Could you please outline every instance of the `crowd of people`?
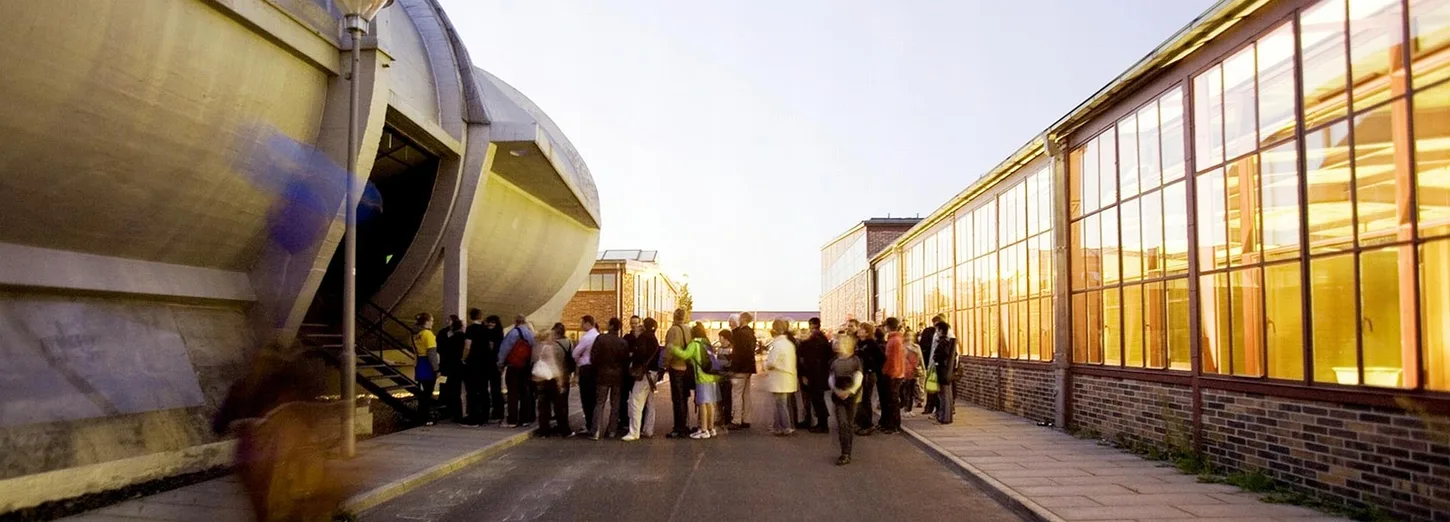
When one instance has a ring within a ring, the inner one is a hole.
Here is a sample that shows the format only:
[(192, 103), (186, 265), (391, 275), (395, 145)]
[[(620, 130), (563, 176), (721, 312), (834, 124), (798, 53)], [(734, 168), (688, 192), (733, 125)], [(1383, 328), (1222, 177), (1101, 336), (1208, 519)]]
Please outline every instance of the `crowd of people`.
[[(712, 334), (700, 323), (689, 324), (681, 308), (661, 337), (656, 319), (630, 316), (627, 329), (618, 317), (601, 324), (592, 316), (583, 316), (577, 343), (567, 335), (562, 322), (538, 333), (521, 314), (506, 331), (497, 316), (484, 317), (479, 309), (471, 309), (468, 325), (455, 315), (435, 334), (432, 315), (418, 313), (412, 343), (419, 356), (414, 375), (421, 389), (419, 410), (422, 423), (432, 426), (439, 414), (462, 426), (477, 427), (492, 424), (513, 428), (536, 426), (536, 435), (633, 441), (654, 436), (656, 408), (652, 399), (661, 384), (668, 382), (672, 423), (666, 438), (707, 439), (750, 428), (752, 384), (761, 369), (772, 399), (771, 434), (790, 437), (797, 429), (829, 434), (829, 416), (835, 415), (840, 448), (839, 465), (850, 463), (853, 437), (897, 433), (904, 416), (914, 416), (916, 407), (940, 424), (953, 422), (952, 386), (957, 347), (950, 327), (939, 315), (915, 332), (893, 316), (879, 325), (852, 320), (828, 333), (814, 317), (808, 331), (792, 332), (786, 319), (774, 319), (766, 343), (758, 339), (748, 311), (730, 316), (730, 328)], [(568, 411), (570, 393), (577, 387), (585, 424), (577, 432), (571, 428)], [(764, 348), (763, 369), (757, 366), (757, 353)]]

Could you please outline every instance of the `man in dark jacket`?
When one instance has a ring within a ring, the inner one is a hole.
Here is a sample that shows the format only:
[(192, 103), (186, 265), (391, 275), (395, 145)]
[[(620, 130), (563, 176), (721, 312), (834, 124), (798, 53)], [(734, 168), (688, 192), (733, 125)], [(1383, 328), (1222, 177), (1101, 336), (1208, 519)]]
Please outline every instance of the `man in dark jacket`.
[(439, 373), (446, 377), (440, 391), (443, 408), (454, 423), (461, 424), (465, 417), (462, 407), (462, 387), (466, 376), (463, 360), (463, 350), (466, 339), (464, 322), (456, 315), (451, 315), (449, 323), (438, 334), (438, 351), (441, 361)]
[(885, 360), (885, 354), (882, 345), (878, 343), (876, 334), (878, 330), (870, 323), (862, 323), (858, 329), (858, 340), (856, 350), (856, 355), (862, 362), (863, 380), (861, 390), (861, 401), (857, 410), (856, 424), (858, 428), (856, 434), (862, 436), (870, 436), (876, 429), (873, 420), (873, 410), (871, 406), (871, 399), (876, 393), (878, 387), (877, 382), (881, 375)]
[(751, 324), (753, 317), (749, 312), (741, 312), (740, 317), (740, 325), (732, 331), (732, 350), (730, 358), (730, 368), (732, 383), (732, 396), (733, 409), (739, 413), (739, 421), (731, 423), (726, 429), (746, 429), (750, 428), (749, 417), (751, 410), (750, 398), (752, 377), (756, 372), (756, 350), (759, 344)]
[[(937, 326), (945, 319), (940, 315), (936, 315), (931, 320), (931, 327), (923, 327), (918, 339), (918, 345), (926, 358), (923, 362), (926, 367), (931, 367), (931, 351), (937, 330)], [(923, 414), (928, 415), (932, 415), (935, 410), (935, 394), (928, 394), (923, 408)]]
[[(498, 346), (480, 309), (474, 308), (469, 310), (470, 323), (465, 330), (463, 351), (464, 371), (464, 380), (467, 396), (467, 416), (459, 423), (464, 426), (475, 427), (488, 423), (496, 415), (501, 416), (502, 410), (501, 377), (496, 364)], [(496, 325), (497, 318), (492, 316), (490, 318)]]
[[(643, 328), (640, 316), (636, 315), (632, 315), (629, 319), (629, 331), (624, 333), (622, 339), (628, 349), (632, 350), (636, 343), (639, 336), (642, 332)], [(634, 380), (628, 373), (627, 368), (621, 379), (621, 390), (627, 400), (633, 390)], [(629, 410), (627, 402), (620, 409), (618, 419), (620, 433), (626, 431), (628, 425), (628, 418)]]
[[(629, 376), (627, 371), (630, 355), (630, 348), (620, 336), (621, 323), (618, 318), (611, 318), (608, 322), (608, 331), (599, 335), (594, 341), (591, 351), (591, 365), (594, 369), (598, 392), (596, 404), (584, 407), (593, 407), (596, 421), (596, 431), (590, 435), (593, 440), (598, 440), (603, 437), (616, 437), (622, 429), (618, 421), (621, 411), (628, 412), (624, 406), (625, 394), (621, 383)], [(610, 408), (605, 410), (606, 403), (610, 404)]]
[(954, 391), (952, 383), (954, 377), (957, 358), (955, 339), (950, 336), (950, 325), (944, 321), (940, 321), (935, 326), (936, 333), (932, 350), (931, 359), (935, 366), (939, 390), (935, 395), (935, 401), (937, 406), (936, 417), (937, 422), (943, 424), (949, 424), (953, 422), (954, 405)]
[[(819, 318), (811, 318), (809, 322), (810, 328), (810, 335), (800, 343), (798, 371), (803, 382), (801, 392), (810, 406), (807, 411), (815, 412), (815, 425), (809, 429), (815, 433), (829, 433), (827, 407), (824, 399), (829, 391), (828, 380), (830, 362), (834, 356), (830, 342), (822, 331)], [(810, 423), (809, 413), (804, 421)]]

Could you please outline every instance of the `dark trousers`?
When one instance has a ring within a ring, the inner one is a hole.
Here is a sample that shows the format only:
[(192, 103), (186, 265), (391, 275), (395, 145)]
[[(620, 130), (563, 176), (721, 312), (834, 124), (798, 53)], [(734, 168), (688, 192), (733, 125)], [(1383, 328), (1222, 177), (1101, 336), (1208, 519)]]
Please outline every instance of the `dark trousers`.
[(441, 385), (440, 394), (440, 401), (444, 414), (457, 423), (464, 418), (464, 413), (462, 409), (462, 389), (464, 377), (461, 373), (456, 371), (447, 375), (447, 380)]
[(689, 434), (689, 405), (691, 388), (687, 374), (690, 370), (676, 370), (670, 369), (669, 373), (673, 419), (672, 432), (680, 434)]
[(600, 398), (596, 373), (593, 365), (585, 365), (578, 368), (578, 384), (581, 406), (585, 419), (585, 430), (590, 433), (596, 433), (596, 404)]
[(422, 393), (418, 398), (418, 409), (417, 414), (418, 418), (418, 422), (427, 422), (432, 420), (434, 405), (434, 392), (436, 383), (436, 379), (427, 379), (425, 380), (419, 380), (418, 383)]
[(918, 399), (916, 392), (918, 383), (916, 378), (903, 379), (899, 388), (898, 397), (901, 409), (907, 412), (911, 412), (915, 405)]
[(548, 380), (536, 383), (536, 394), (537, 416), (539, 424), (538, 431), (543, 434), (557, 434), (566, 435), (572, 433), (568, 423), (568, 405), (564, 387), (556, 380)]
[(879, 388), (878, 392), (881, 410), (880, 426), (884, 429), (899, 430), (901, 426), (901, 412), (898, 402), (902, 379), (889, 378), (883, 375), (878, 378)]
[(874, 373), (865, 373), (863, 379), (862, 385), (859, 393), (861, 397), (855, 411), (855, 423), (859, 429), (869, 429), (874, 426), (873, 419), (872, 398), (877, 387), (876, 383), (878, 379), (878, 375)]
[(525, 424), (533, 422), (535, 414), (533, 393), (534, 389), (530, 369), (508, 367), (505, 372), (505, 378), (507, 386), (506, 423), (511, 424)]
[(624, 412), (627, 416), (627, 410), (624, 406), (625, 394), (619, 383), (601, 382), (597, 384), (596, 392), (598, 399), (592, 409), (592, 416), (600, 422), (593, 427), (591, 433), (601, 438), (614, 435), (620, 427), (628, 424), (619, 424), (620, 413)]
[[(467, 367), (464, 371), (464, 375), (467, 397), (467, 412), (466, 417), (471, 421), (478, 423), (486, 422), (492, 417), (501, 416), (502, 412), (501, 380), (497, 369), (492, 367), (479, 368)], [(492, 406), (497, 402), (499, 406)]]
[[(622, 395), (621, 404), (624, 404), (632, 391), (635, 381), (626, 370), (621, 377), (620, 386), (620, 394)], [(617, 421), (621, 431), (626, 431), (629, 424), (629, 407), (621, 407), (617, 416)]]
[(832, 400), (836, 413), (838, 437), (842, 456), (851, 456), (854, 431), (858, 429), (853, 420), (857, 415), (861, 393), (859, 390), (856, 395), (842, 399), (832, 393)]
[(718, 403), (718, 410), (717, 423), (723, 426), (729, 423), (733, 418), (733, 401), (732, 396), (733, 386), (730, 378), (727, 376), (716, 382), (720, 393), (720, 399)]
[[(826, 397), (829, 393), (829, 387), (822, 384), (812, 384), (801, 388), (802, 398), (809, 407), (807, 411), (811, 413), (806, 415), (803, 420), (806, 423), (818, 428), (828, 428), (829, 411), (826, 402)], [(812, 422), (812, 414), (814, 415), (814, 422)]]

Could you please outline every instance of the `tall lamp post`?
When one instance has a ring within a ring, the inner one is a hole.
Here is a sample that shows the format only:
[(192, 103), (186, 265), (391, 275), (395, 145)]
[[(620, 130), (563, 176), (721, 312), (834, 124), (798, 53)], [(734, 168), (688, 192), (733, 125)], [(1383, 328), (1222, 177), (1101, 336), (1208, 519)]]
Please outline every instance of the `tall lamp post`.
[(342, 365), (342, 394), (346, 410), (344, 415), (343, 430), (344, 455), (350, 458), (355, 455), (356, 390), (356, 250), (357, 206), (353, 199), (357, 183), (358, 157), (360, 149), (358, 123), (360, 51), (362, 38), (374, 17), (384, 8), (391, 4), (393, 0), (334, 0), (344, 16), (343, 25), (351, 40), (351, 65), (348, 71), (349, 89), (348, 148), (348, 171), (345, 183), (345, 256)]

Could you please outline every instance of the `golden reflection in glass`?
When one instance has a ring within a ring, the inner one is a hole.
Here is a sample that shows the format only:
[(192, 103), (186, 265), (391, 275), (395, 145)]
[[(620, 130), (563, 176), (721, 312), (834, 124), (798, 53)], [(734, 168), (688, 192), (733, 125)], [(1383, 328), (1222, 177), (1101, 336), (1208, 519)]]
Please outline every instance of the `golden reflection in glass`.
[(1231, 316), (1233, 312), (1231, 304), (1229, 278), (1227, 273), (1208, 274), (1200, 277), (1199, 290), (1201, 326), (1202, 368), (1203, 373), (1218, 373), (1227, 374), (1231, 370), (1230, 363), (1233, 331), (1231, 327)]
[(1257, 97), (1259, 142), (1262, 147), (1271, 144), (1293, 135), (1295, 131), (1294, 37), (1292, 24), (1285, 23), (1256, 42), (1258, 81)]
[(1226, 202), (1225, 219), (1227, 223), (1227, 254), (1229, 265), (1238, 266), (1260, 262), (1258, 239), (1258, 191), (1256, 187), (1257, 181), (1257, 155), (1248, 155), (1232, 162), (1227, 166), (1225, 181)]
[(1298, 262), (1265, 266), (1265, 305), (1267, 349), (1267, 370), (1269, 378), (1292, 380), (1303, 380), (1303, 353), (1302, 306), (1300, 267)]
[(1122, 303), (1119, 288), (1110, 288), (1102, 290), (1103, 302), (1103, 327), (1102, 344), (1104, 353), (1103, 360), (1105, 364), (1116, 366), (1121, 364), (1122, 336)]
[(1118, 139), (1119, 183), (1120, 197), (1125, 199), (1132, 197), (1138, 193), (1140, 175), (1138, 169), (1138, 148), (1136, 115), (1130, 115), (1117, 123)]
[[(1038, 330), (1041, 324), (1041, 312), (1038, 307), (1040, 300), (1034, 299), (1023, 302), (1027, 310), (1027, 320), (1024, 326), (1024, 332), (1027, 337), (1027, 344), (1029, 352), (1029, 358), (1033, 360), (1042, 360), (1042, 354), (1044, 347), (1041, 343)], [(1046, 348), (1050, 351), (1050, 347)]]
[(1349, 164), (1348, 127), (1346, 122), (1341, 122), (1306, 133), (1305, 153), (1306, 173), (1305, 178), (1308, 206), (1306, 210), (1311, 253), (1329, 252), (1343, 250), (1353, 239), (1353, 218), (1350, 188), (1351, 169)]
[(1040, 295), (1040, 282), (1039, 275), (1042, 271), (1039, 250), (1040, 244), (1037, 238), (1031, 238), (1025, 243), (1027, 246), (1027, 254), (1026, 256), (1027, 266), (1026, 274), (1027, 286), (1026, 296), (1033, 297)]
[(1119, 222), (1117, 208), (1113, 207), (1102, 211), (1099, 215), (1101, 227), (1100, 239), (1101, 241), (1103, 284), (1111, 285), (1121, 281), (1120, 261), (1121, 254), (1118, 230)]
[(1264, 259), (1271, 260), (1298, 258), (1300, 251), (1300, 221), (1298, 196), (1297, 145), (1296, 141), (1290, 141), (1260, 153), (1260, 195), (1262, 204), (1263, 244)]
[(1226, 267), (1228, 263), (1226, 231), (1225, 189), (1224, 185), (1223, 170), (1219, 168), (1200, 175), (1197, 181), (1197, 222), (1198, 240), (1197, 244), (1200, 270), (1207, 270)]
[(1142, 367), (1144, 362), (1144, 350), (1143, 333), (1145, 327), (1142, 314), (1143, 306), (1142, 285), (1127, 285), (1122, 288), (1123, 296), (1123, 325), (1124, 365), (1130, 367)]
[(1160, 127), (1162, 178), (1163, 184), (1182, 178), (1185, 172), (1185, 153), (1186, 145), (1183, 114), (1183, 96), (1181, 88), (1174, 88), (1161, 96), (1158, 101), (1158, 108)]
[(1099, 364), (1103, 362), (1101, 343), (1103, 326), (1101, 306), (1102, 306), (1101, 295), (1099, 291), (1087, 292), (1084, 302), (1084, 321), (1087, 327), (1085, 333), (1085, 349), (1088, 362), (1094, 364)]
[(1054, 266), (1053, 255), (1054, 234), (1050, 230), (1036, 237), (1038, 255), (1039, 259), (1038, 264), (1042, 268), (1039, 273), (1035, 275), (1040, 281), (1038, 286), (1041, 297), (1052, 297), (1055, 284), (1055, 272), (1052, 267)]
[(1347, 83), (1347, 64), (1345, 34), (1345, 21), (1346, 11), (1345, 0), (1326, 0), (1302, 12), (1300, 20), (1300, 54), (1302, 63), (1304, 122), (1305, 127), (1314, 127), (1344, 116), (1348, 108)]
[(1421, 237), (1450, 235), (1450, 82), (1418, 93), (1414, 96), (1414, 116), (1415, 150), (1419, 228)]
[(1150, 190), (1161, 185), (1162, 181), (1159, 133), (1159, 116), (1158, 105), (1156, 101), (1146, 105), (1137, 112), (1139, 173), (1140, 179), (1139, 185), (1142, 191)]
[(1085, 146), (1078, 149), (1079, 159), (1077, 171), (1079, 171), (1079, 182), (1073, 190), (1081, 197), (1081, 212), (1075, 215), (1087, 214), (1099, 208), (1098, 156), (1096, 139), (1089, 141)]
[(1235, 271), (1230, 274), (1232, 289), (1231, 295), (1232, 317), (1232, 363), (1234, 375), (1257, 377), (1263, 376), (1263, 333), (1264, 321), (1262, 275), (1261, 270), (1258, 266)]
[(1142, 254), (1144, 274), (1145, 278), (1160, 277), (1163, 273), (1163, 221), (1164, 215), (1162, 201), (1162, 191), (1156, 191), (1144, 195), (1140, 198), (1142, 219), (1141, 232), (1142, 240), (1139, 250)]
[(1103, 262), (1100, 224), (1101, 220), (1101, 214), (1087, 217), (1082, 222), (1085, 250), (1084, 257), (1085, 287), (1094, 288), (1102, 286), (1103, 282)]
[(1420, 246), (1421, 270), (1420, 276), (1421, 288), (1420, 296), (1423, 352), (1425, 361), (1426, 388), (1439, 391), (1450, 391), (1450, 240), (1437, 240)]
[(1403, 20), (1401, 14), (1401, 0), (1351, 0), (1349, 4), (1349, 41), (1353, 95), (1353, 106), (1358, 110), (1384, 101), (1391, 96), (1391, 73), (1403, 74), (1402, 56)]
[(1114, 204), (1117, 200), (1118, 172), (1116, 154), (1116, 144), (1114, 131), (1111, 129), (1101, 134), (1098, 139), (1099, 161), (1098, 173), (1100, 190), (1099, 197), (1100, 208)]
[(1069, 225), (1070, 241), (1071, 246), (1070, 253), (1070, 289), (1077, 290), (1086, 288), (1087, 259), (1086, 255), (1087, 247), (1082, 231), (1083, 221), (1074, 221)]
[(1409, 0), (1409, 11), (1412, 46), (1412, 69), (1415, 87), (1421, 88), (1450, 76), (1450, 33), (1450, 0)]
[(1312, 344), (1315, 381), (1350, 385), (1359, 384), (1357, 361), (1357, 321), (1350, 319), (1358, 317), (1356, 310), (1355, 258), (1353, 254), (1343, 254), (1329, 257), (1317, 258), (1310, 261), (1313, 332)]
[(1019, 301), (1012, 306), (1014, 306), (1016, 321), (1016, 335), (1019, 352), (1018, 358), (1030, 358), (1032, 347), (1030, 343), (1029, 329), (1027, 307), (1026, 308), (1027, 301)]
[(1225, 158), (1234, 158), (1253, 151), (1258, 145), (1257, 135), (1255, 80), (1255, 45), (1249, 45), (1226, 59), (1222, 62), (1223, 88), (1223, 126)]
[(1145, 365), (1150, 368), (1160, 369), (1166, 367), (1168, 363), (1167, 344), (1167, 304), (1164, 282), (1145, 283), (1143, 298), (1144, 347), (1146, 359)]
[(1122, 203), (1119, 208), (1121, 228), (1122, 276), (1123, 281), (1134, 281), (1141, 278), (1143, 267), (1141, 241), (1141, 218), (1139, 200), (1133, 199)]
[(1167, 338), (1169, 362), (1169, 368), (1176, 370), (1191, 370), (1191, 345), (1189, 304), (1189, 280), (1185, 278), (1166, 280), (1167, 318)]
[(1190, 207), (1187, 200), (1184, 182), (1180, 181), (1166, 186), (1162, 191), (1163, 198), (1164, 262), (1166, 274), (1181, 274), (1187, 272), (1189, 263), (1188, 254), (1189, 242), (1188, 238), (1187, 217)]
[(1405, 99), (1398, 99), (1389, 104), (1355, 117), (1354, 144), (1356, 200), (1359, 240), (1363, 246), (1395, 241), (1397, 233), (1403, 232), (1402, 237), (1409, 239), (1410, 222), (1409, 133)]
[(1196, 126), (1194, 132), (1196, 157), (1194, 170), (1201, 171), (1221, 163), (1224, 158), (1223, 113), (1223, 81), (1221, 65), (1217, 65), (1194, 78), (1194, 90), (1193, 103)]
[(1045, 297), (1037, 300), (1040, 311), (1040, 326), (1039, 335), (1043, 361), (1051, 361), (1055, 359), (1055, 354), (1054, 333), (1056, 329), (1054, 322), (1053, 302), (1052, 298)]
[(987, 305), (982, 309), (983, 317), (984, 344), (988, 347), (988, 351), (991, 357), (1006, 357), (999, 334), (999, 318), (997, 305)]
[[(1407, 374), (1405, 362), (1415, 360), (1414, 319), (1412, 315), (1406, 321), (1403, 312), (1411, 310), (1413, 305), (1402, 302), (1412, 296), (1413, 288), (1401, 283), (1413, 284), (1412, 251), (1407, 245), (1382, 249), (1364, 251), (1360, 257), (1360, 270), (1361, 328), (1364, 368), (1364, 385), (1391, 387), (1413, 386), (1415, 379)], [(1400, 277), (1402, 273), (1407, 276), (1404, 280)]]

